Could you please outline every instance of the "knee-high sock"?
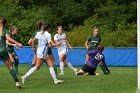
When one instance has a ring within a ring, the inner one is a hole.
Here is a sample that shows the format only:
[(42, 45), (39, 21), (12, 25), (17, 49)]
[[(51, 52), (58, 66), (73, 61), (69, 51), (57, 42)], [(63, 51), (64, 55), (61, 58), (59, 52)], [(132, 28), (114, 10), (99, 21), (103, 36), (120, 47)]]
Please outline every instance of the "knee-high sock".
[(60, 62), (60, 71), (63, 72), (64, 72), (64, 63), (62, 62)]
[(68, 68), (69, 68), (73, 70), (75, 73), (77, 70), (77, 69), (73, 67), (70, 63), (67, 64)]
[(18, 73), (18, 67), (19, 63), (18, 58), (15, 58), (15, 60), (14, 64), (16, 73)]
[(12, 68), (9, 70), (11, 75), (13, 78), (15, 82), (19, 82), (19, 81), (16, 74), (15, 70)]
[(36, 65), (32, 64), (31, 64), (28, 69), (28, 71), (33, 67)]
[(37, 69), (36, 67), (32, 67), (24, 76), (25, 76), (25, 78), (29, 77), (30, 75), (34, 73)]
[(56, 75), (53, 67), (51, 67), (49, 68), (50, 72), (51, 76), (52, 76), (53, 80), (56, 80)]

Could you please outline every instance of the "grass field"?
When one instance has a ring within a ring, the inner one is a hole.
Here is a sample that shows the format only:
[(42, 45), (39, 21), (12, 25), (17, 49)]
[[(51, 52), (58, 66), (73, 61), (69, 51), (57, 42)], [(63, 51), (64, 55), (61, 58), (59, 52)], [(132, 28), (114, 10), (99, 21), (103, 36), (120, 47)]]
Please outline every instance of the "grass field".
[[(53, 84), (53, 82), (51, 76), (50, 76), (48, 67), (44, 66), (42, 66), (40, 70), (36, 72), (25, 81), (25, 84), (22, 89), (17, 89), (15, 86), (15, 84), (6, 67), (2, 65), (0, 65), (0, 93), (134, 93), (136, 92), (137, 82), (137, 68), (135, 67), (109, 67), (111, 73), (110, 75), (106, 75), (102, 74), (102, 72), (100, 68), (97, 69), (97, 73), (98, 72), (102, 75), (98, 76), (76, 76), (70, 69), (66, 68), (65, 69), (65, 75), (63, 76), (58, 76), (59, 79), (63, 79), (65, 80), (63, 84), (57, 85)], [(25, 74), (28, 68), (28, 66), (26, 65), (20, 65), (19, 69), (22, 74)], [(78, 69), (81, 67), (77, 67)], [(19, 74), (19, 78), (21, 77)], [(59, 73), (59, 68), (58, 71)]]

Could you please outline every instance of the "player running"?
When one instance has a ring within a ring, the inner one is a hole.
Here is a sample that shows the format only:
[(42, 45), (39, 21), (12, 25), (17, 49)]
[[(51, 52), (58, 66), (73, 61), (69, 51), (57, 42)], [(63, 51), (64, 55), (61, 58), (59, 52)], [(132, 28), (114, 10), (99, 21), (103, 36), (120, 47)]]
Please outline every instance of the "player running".
[[(63, 31), (63, 27), (61, 26), (57, 26), (57, 33), (54, 37), (54, 40), (56, 44), (58, 44), (57, 48), (58, 50), (59, 59), (60, 63), (60, 71), (61, 71), (59, 75), (64, 75), (64, 64), (68, 66), (66, 67), (68, 67), (74, 71), (76, 73), (77, 73), (77, 69), (75, 68), (69, 63), (68, 62), (66, 58), (66, 57), (68, 53), (68, 48), (69, 46), (71, 50), (72, 48), (67, 39), (66, 35)], [(65, 42), (59, 43), (61, 40), (67, 40)]]
[(18, 88), (22, 88), (22, 87), (19, 82), (18, 78), (14, 69), (10, 60), (8, 53), (6, 49), (6, 40), (7, 40), (15, 44), (20, 47), (22, 47), (22, 45), (23, 44), (19, 43), (13, 39), (9, 36), (9, 32), (5, 27), (7, 21), (4, 19), (0, 18), (0, 60), (4, 61), (4, 63), (9, 70), (11, 75), (16, 83), (16, 87)]
[[(38, 32), (42, 30), (42, 27), (44, 23), (43, 21), (37, 21), (36, 26), (37, 24), (38, 29), (39, 30), (35, 31), (28, 42), (29, 45), (32, 45), (32, 41), (35, 36), (36, 36), (37, 32)], [(57, 74), (57, 66), (56, 68), (54, 57), (52, 52), (51, 47), (48, 47), (48, 49), (47, 54), (49, 58), (50, 56), (50, 59), (54, 66), (55, 73)], [(29, 68), (29, 70), (33, 67), (35, 66), (37, 60), (36, 49), (36, 47), (33, 52), (34, 52), (34, 57), (32, 63)], [(37, 46), (38, 45), (34, 46), (37, 47)], [(54, 44), (53, 41), (52, 43)]]
[[(10, 59), (12, 63), (13, 64), (14, 64), (15, 69), (17, 76), (19, 73), (18, 68), (19, 62), (18, 57), (14, 49), (14, 46), (17, 47), (18, 51), (20, 48), (16, 46), (18, 45), (12, 43), (7, 40), (6, 39), (7, 49)], [(10, 38), (11, 36), (14, 40), (18, 40), (17, 39), (18, 28), (16, 26), (12, 26), (10, 29)]]
[[(41, 31), (42, 27), (44, 23), (45, 22), (39, 21), (38, 22), (37, 20), (36, 25), (38, 29), (39, 30), (34, 31), (34, 32), (28, 42), (29, 45), (32, 45), (32, 41), (35, 36), (36, 36), (37, 32)], [(33, 52), (34, 53), (34, 57), (32, 63), (29, 68), (29, 70), (33, 67), (35, 66), (37, 60), (36, 49), (36, 47)], [(38, 45), (34, 46), (37, 47), (37, 46)]]
[[(53, 63), (51, 61), (50, 56), (49, 58), (47, 54), (48, 48), (49, 47), (54, 46), (51, 42), (51, 34), (49, 33), (51, 26), (50, 24), (44, 24), (43, 27), (43, 31), (37, 32), (37, 34), (32, 41), (32, 44), (33, 48), (32, 48), (34, 51), (34, 42), (37, 38), (38, 42), (37, 53), (37, 60), (35, 66), (30, 69), (25, 75), (21, 77), (23, 85), (24, 83), (24, 81), (32, 74), (41, 67), (41, 63), (42, 64), (44, 59), (45, 59), (47, 64), (48, 64), (50, 72), (51, 75), (53, 79), (55, 84), (59, 84), (63, 83), (64, 80), (59, 80), (56, 78), (56, 74), (53, 67)], [(60, 43), (63, 42), (62, 40)]]

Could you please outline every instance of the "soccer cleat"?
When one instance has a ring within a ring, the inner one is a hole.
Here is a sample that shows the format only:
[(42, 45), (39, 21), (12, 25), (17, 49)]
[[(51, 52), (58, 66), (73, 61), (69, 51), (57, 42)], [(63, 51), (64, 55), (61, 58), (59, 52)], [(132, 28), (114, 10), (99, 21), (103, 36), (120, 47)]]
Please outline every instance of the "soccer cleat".
[(23, 85), (26, 79), (25, 76), (23, 76), (21, 77), (22, 81), (22, 83)]
[(78, 72), (76, 68), (75, 70), (75, 74), (76, 76)]
[(54, 84), (61, 84), (65, 81), (63, 80), (56, 80), (58, 79), (54, 80)]
[(64, 73), (62, 72), (58, 75), (64, 75)]
[(22, 88), (21, 84), (18, 82), (16, 82), (16, 87), (20, 89)]
[(88, 76), (89, 74), (89, 72), (85, 73), (82, 75)]
[(95, 75), (97, 76), (101, 75), (100, 74), (96, 72)]

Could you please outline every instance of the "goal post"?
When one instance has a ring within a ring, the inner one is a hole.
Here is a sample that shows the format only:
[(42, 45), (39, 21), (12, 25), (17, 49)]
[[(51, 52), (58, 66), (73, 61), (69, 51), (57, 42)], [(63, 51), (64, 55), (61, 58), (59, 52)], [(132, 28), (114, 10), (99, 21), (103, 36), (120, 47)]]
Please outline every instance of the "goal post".
[(139, 91), (140, 89), (140, 0), (137, 0), (137, 87)]

